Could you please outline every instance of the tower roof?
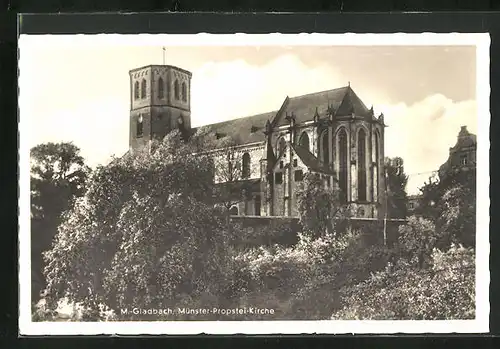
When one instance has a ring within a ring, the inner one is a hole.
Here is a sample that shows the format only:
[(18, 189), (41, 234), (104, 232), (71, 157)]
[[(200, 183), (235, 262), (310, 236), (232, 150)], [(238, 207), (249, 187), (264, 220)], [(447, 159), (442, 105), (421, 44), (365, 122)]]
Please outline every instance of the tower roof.
[(180, 68), (176, 66), (170, 65), (145, 65), (147, 66), (143, 66), (129, 70), (129, 74), (148, 68), (154, 69), (152, 68), (158, 68), (171, 69), (179, 71), (184, 73), (191, 77), (192, 75), (192, 73), (190, 71)]

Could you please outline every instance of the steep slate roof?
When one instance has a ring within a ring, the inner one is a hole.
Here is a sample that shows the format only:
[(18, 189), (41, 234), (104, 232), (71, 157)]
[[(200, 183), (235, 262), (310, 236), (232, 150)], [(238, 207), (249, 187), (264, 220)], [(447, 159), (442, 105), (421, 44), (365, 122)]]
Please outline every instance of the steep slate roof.
[(310, 151), (300, 146), (292, 145), (292, 148), (307, 168), (312, 171), (331, 175), (335, 174), (333, 170), (322, 164), (318, 158), (313, 155)]
[(281, 126), (288, 124), (288, 122), (285, 118), (287, 114), (294, 113), (297, 123), (301, 123), (312, 120), (317, 110), (319, 115), (324, 117), (327, 113), (329, 108), (338, 115), (343, 116), (347, 116), (354, 112), (357, 116), (366, 116), (370, 115), (370, 111), (361, 100), (349, 86), (339, 88), (290, 98), (289, 97), (281, 111), (277, 116), (276, 125)]
[[(237, 145), (241, 145), (251, 143), (265, 141), (266, 137), (264, 133), (267, 121), (273, 122), (273, 126), (280, 126), (287, 125), (288, 121), (285, 118), (287, 114), (294, 113), (298, 124), (308, 121), (313, 120), (316, 110), (322, 118), (326, 115), (329, 108), (339, 116), (346, 116), (354, 113), (358, 116), (371, 117), (370, 111), (355, 93), (349, 86), (339, 88), (290, 98), (287, 96), (280, 110), (236, 119), (232, 120), (204, 126), (222, 137), (231, 136)], [(192, 132), (196, 132), (195, 128)]]
[(223, 122), (203, 126), (208, 128), (213, 132), (222, 137), (231, 136), (237, 145), (239, 145), (265, 141), (266, 137), (264, 133), (267, 121), (272, 119), (277, 112), (271, 112), (245, 117)]

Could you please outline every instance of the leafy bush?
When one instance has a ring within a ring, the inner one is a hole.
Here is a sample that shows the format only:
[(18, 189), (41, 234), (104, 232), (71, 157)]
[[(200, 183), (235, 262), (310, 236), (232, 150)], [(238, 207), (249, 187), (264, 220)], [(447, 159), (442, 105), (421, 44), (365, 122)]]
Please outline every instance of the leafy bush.
[(342, 296), (343, 309), (335, 313), (331, 318), (336, 319), (405, 320), (473, 319), (475, 315), (475, 293), (474, 250), (453, 245), (447, 252), (433, 250), (431, 267), (421, 269), (413, 266), (404, 259), (400, 259), (395, 266), (388, 265), (386, 270), (373, 274), (369, 279), (354, 286), (343, 288)]
[(275, 246), (266, 248), (262, 247), (240, 254), (237, 258), (241, 265), (242, 273), (245, 273), (249, 292), (242, 302), (250, 300), (268, 306), (272, 305), (278, 307), (276, 318), (287, 319), (324, 319), (329, 317), (333, 309), (340, 307), (338, 293), (342, 286), (351, 284), (365, 279), (372, 271), (385, 266), (390, 256), (389, 252), (384, 246), (367, 246), (361, 234), (356, 231), (348, 231), (345, 235), (335, 237), (332, 233), (319, 238), (314, 238), (307, 234), (300, 234), (298, 243), (292, 247)]
[(423, 267), (429, 260), (438, 238), (434, 224), (429, 220), (420, 217), (410, 216), (406, 225), (399, 226), (398, 248), (401, 256), (412, 262), (416, 263), (419, 267)]

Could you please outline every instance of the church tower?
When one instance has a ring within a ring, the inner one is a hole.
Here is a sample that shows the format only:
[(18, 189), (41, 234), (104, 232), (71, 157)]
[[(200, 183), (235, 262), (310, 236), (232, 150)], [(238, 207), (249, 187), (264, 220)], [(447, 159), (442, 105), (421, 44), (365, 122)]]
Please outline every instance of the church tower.
[(166, 134), (176, 128), (180, 129), (184, 133), (189, 132), (191, 125), (190, 115), (191, 111), (190, 104), (191, 92), (191, 72), (169, 65), (151, 65), (134, 69), (129, 72), (131, 97), (130, 112), (130, 123), (129, 146), (131, 150), (139, 149), (148, 145), (151, 140), (155, 139), (162, 140)]

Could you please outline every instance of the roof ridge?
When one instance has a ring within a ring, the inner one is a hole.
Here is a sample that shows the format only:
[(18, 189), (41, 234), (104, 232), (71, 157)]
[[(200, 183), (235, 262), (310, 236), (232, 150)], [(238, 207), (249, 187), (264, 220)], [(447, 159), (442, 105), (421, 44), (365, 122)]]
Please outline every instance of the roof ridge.
[(326, 92), (338, 91), (339, 90), (351, 88), (348, 86), (341, 86), (343, 87), (339, 87), (332, 89), (324, 90), (300, 95), (289, 97), (291, 99), (297, 98), (310, 96), (320, 94), (322, 94)]
[(267, 112), (257, 114), (251, 115), (250, 115), (234, 118), (229, 120), (221, 121), (215, 123), (211, 123), (198, 126), (199, 127), (220, 125), (226, 123), (234, 122), (235, 121), (253, 118), (259, 116), (263, 116), (267, 114), (272, 114), (278, 112), (276, 111), (271, 111)]

